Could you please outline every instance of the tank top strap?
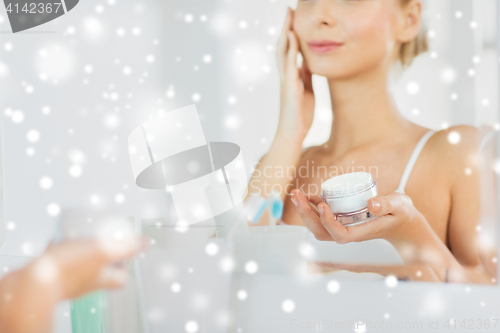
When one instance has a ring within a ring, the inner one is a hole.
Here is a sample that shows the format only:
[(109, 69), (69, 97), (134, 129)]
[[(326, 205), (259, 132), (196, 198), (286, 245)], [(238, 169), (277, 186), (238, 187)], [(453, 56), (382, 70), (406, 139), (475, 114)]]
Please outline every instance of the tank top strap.
[(415, 164), (423, 148), (427, 142), (430, 138), (436, 131), (431, 130), (424, 134), (421, 138), (414, 149), (406, 166), (396, 192), (405, 193), (405, 188), (410, 175)]

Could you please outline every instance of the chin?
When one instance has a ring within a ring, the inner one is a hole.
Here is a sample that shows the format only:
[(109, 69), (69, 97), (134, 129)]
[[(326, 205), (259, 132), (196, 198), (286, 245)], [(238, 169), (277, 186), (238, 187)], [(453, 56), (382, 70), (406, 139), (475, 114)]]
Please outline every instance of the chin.
[(329, 79), (333, 79), (338, 78), (338, 79), (347, 77), (353, 74), (348, 70), (348, 66), (341, 61), (334, 59), (313, 59), (308, 59), (307, 63), (312, 74), (317, 74), (315, 75), (323, 76)]
[(366, 72), (380, 65), (384, 60), (379, 57), (373, 57), (367, 58), (361, 57), (354, 57), (347, 59), (344, 57), (319, 57), (314, 55), (308, 57), (306, 61), (310, 69), (311, 73), (331, 79), (338, 79), (338, 80), (351, 78)]

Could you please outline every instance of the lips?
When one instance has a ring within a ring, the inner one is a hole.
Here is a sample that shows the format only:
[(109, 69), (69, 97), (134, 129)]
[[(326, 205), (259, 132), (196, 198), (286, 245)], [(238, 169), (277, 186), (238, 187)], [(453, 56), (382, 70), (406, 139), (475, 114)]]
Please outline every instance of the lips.
[(308, 47), (309, 45), (310, 50), (316, 53), (327, 53), (333, 51), (337, 49), (343, 45), (343, 43), (335, 42), (336, 41), (323, 40), (317, 41), (313, 40), (308, 42)]

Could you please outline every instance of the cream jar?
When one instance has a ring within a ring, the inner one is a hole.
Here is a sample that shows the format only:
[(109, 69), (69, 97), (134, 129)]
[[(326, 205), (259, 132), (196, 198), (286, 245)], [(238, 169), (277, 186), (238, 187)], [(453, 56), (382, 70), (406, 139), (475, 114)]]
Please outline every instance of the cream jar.
[(367, 207), (369, 199), (377, 196), (377, 191), (376, 184), (370, 173), (364, 172), (357, 172), (340, 175), (332, 178), (321, 184), (322, 192), (322, 201), (329, 205), (337, 220), (346, 226), (352, 226), (362, 224), (372, 220), (377, 217), (370, 214)]

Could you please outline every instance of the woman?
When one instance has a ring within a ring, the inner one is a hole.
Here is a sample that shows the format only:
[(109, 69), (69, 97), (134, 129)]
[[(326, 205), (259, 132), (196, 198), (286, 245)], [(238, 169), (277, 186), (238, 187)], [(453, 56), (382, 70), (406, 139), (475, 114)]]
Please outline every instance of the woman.
[[(285, 202), (283, 221), (288, 224), (306, 225), (319, 241), (334, 241), (341, 244), (379, 238), (385, 239), (395, 246), (407, 264), (430, 264), (440, 281), (466, 281), (464, 267), (482, 267), (478, 281), (494, 281), (496, 269), (492, 259), (482, 263), (476, 231), (479, 215), (479, 197), (477, 154), (479, 132), (472, 126), (457, 126), (435, 133), (406, 120), (399, 113), (388, 88), (391, 70), (398, 65), (409, 66), (414, 58), (427, 50), (425, 32), (422, 28), (422, 0), (299, 0), (295, 12), (288, 7), (286, 20), (278, 42), (277, 55), (281, 85), (281, 99), (279, 123), (276, 135), (269, 151), (258, 164), (249, 184), (249, 193), (258, 193), (267, 196), (271, 190), (282, 189), (281, 194)], [(368, 209), (377, 219), (365, 224), (347, 228), (338, 222), (327, 205), (320, 202), (320, 184), (335, 175), (323, 172), (333, 167), (341, 174), (356, 171), (369, 171), (377, 183), (379, 196), (369, 201)], [(302, 151), (302, 143), (312, 124), (315, 104), (311, 73), (327, 77), (329, 86), (333, 116), (331, 136), (325, 144)], [(302, 68), (297, 69), (296, 61), (299, 51), (303, 58)], [(304, 177), (297, 171), (303, 167), (311, 171)], [(413, 166), (408, 162), (412, 154), (418, 158)], [(268, 224), (265, 215), (258, 224)], [(402, 177), (405, 168), (409, 177)]]

